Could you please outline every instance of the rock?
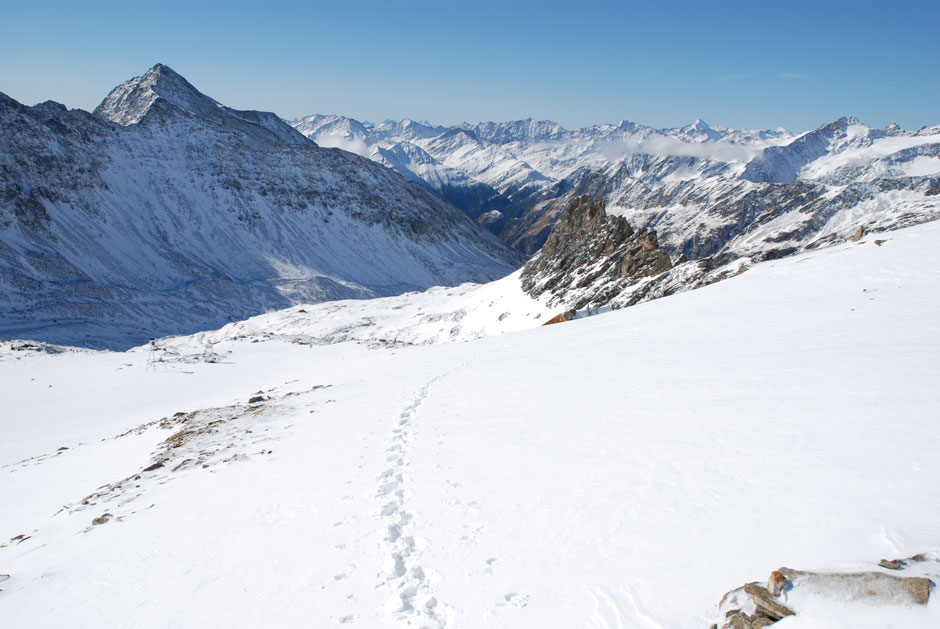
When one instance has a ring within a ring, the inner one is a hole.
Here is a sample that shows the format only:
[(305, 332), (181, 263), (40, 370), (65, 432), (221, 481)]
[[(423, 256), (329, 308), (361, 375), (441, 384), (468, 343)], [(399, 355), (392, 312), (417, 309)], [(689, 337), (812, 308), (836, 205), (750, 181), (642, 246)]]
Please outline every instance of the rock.
[(262, 395), (257, 395), (250, 398), (249, 397), (248, 403), (251, 404), (261, 403), (266, 401), (270, 398), (268, 398)]
[(903, 568), (906, 563), (902, 560), (889, 560), (883, 559), (877, 564), (881, 567), (892, 570), (899, 570)]
[(863, 600), (867, 602), (879, 604), (911, 604), (926, 605), (929, 598), (932, 581), (924, 577), (902, 577), (875, 572), (849, 573), (820, 573), (782, 568), (778, 571), (792, 582), (795, 589), (805, 590), (829, 598), (845, 601)]
[(749, 616), (741, 611), (737, 613), (733, 614), (725, 624), (722, 629), (750, 629), (751, 625), (751, 621)]
[(773, 597), (779, 597), (782, 592), (783, 592), (788, 581), (786, 577), (780, 572), (775, 570), (771, 574), (768, 580), (768, 589), (771, 593)]
[(576, 315), (576, 311), (572, 310), (568, 310), (561, 314), (557, 315), (543, 324), (543, 326), (569, 321), (574, 319)]
[(108, 522), (113, 515), (109, 513), (106, 513), (101, 516), (97, 517), (92, 520), (92, 525), (100, 525), (104, 524)]
[(865, 226), (860, 226), (854, 234), (850, 238), (851, 241), (859, 241), (865, 234)]
[(751, 616), (743, 612), (735, 612), (723, 626), (722, 629), (758, 629), (770, 626), (777, 622), (777, 621), (766, 616), (760, 615)]
[(755, 583), (751, 583), (744, 586), (744, 590), (752, 599), (760, 615), (763, 615), (775, 620), (779, 620), (795, 613), (787, 607), (775, 601), (773, 596), (769, 590)]
[(881, 246), (887, 240), (877, 239), (873, 241), (876, 246)]
[(655, 230), (635, 231), (623, 217), (606, 214), (604, 201), (585, 195), (573, 200), (555, 226), (542, 248), (525, 266), (521, 275), (523, 289), (534, 298), (548, 292), (553, 296), (552, 303), (562, 303), (575, 310), (587, 307), (596, 308), (606, 305), (623, 290), (646, 278), (660, 275), (673, 267), (669, 256), (660, 248)]

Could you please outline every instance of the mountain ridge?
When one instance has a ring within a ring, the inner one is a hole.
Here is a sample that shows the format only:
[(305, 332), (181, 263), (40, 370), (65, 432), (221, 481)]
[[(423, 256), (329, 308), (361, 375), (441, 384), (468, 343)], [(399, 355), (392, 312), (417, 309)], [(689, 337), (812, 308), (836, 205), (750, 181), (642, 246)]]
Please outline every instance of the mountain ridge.
[(168, 334), (195, 331), (298, 303), (389, 295), (441, 285), (495, 279), (512, 271), (523, 260), (456, 210), (421, 186), (374, 162), (346, 152), (319, 147), (271, 114), (241, 112), (222, 107), (163, 65), (114, 89), (94, 114), (49, 103), (30, 108), (0, 96), (0, 297), (0, 334), (94, 347), (125, 347)]

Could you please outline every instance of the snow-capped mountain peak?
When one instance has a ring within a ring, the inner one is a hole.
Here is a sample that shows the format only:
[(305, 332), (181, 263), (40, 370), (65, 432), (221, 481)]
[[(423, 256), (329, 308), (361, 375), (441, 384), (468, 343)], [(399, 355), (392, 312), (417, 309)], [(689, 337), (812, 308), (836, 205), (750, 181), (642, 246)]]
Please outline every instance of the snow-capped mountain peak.
[(138, 123), (147, 115), (156, 101), (161, 98), (174, 105), (191, 113), (205, 117), (221, 106), (218, 102), (202, 94), (184, 78), (166, 65), (158, 63), (144, 74), (133, 78), (115, 87), (94, 111), (96, 115), (125, 126)]
[(166, 65), (158, 63), (143, 75), (131, 79), (115, 87), (92, 113), (102, 118), (126, 126), (139, 123), (158, 112), (164, 112), (168, 115), (179, 114), (194, 116), (210, 122), (240, 129), (244, 133), (258, 140), (266, 139), (289, 144), (302, 144), (310, 141), (273, 113), (248, 110), (242, 111), (226, 107), (197, 89), (182, 76)]

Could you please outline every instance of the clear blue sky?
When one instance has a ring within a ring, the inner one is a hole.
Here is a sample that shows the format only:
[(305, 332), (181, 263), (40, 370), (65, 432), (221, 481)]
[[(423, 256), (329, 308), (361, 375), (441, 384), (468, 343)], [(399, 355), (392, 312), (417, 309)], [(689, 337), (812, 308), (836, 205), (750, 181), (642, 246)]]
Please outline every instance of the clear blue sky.
[(588, 0), (525, 2), (309, 2), (288, 3), (238, 2), (20, 2), (0, 0), (0, 90), (29, 105), (48, 99), (91, 110), (112, 87), (162, 61), (182, 74), (202, 91), (231, 107), (271, 110), (288, 119), (312, 113), (339, 113), (363, 120), (412, 118), (446, 124), (531, 117), (554, 120), (569, 128), (624, 119), (660, 127), (681, 125), (697, 119), (739, 127), (784, 127), (799, 132), (850, 114), (878, 127), (894, 120), (907, 129), (940, 123), (940, 1), (833, 2), (623, 2)]

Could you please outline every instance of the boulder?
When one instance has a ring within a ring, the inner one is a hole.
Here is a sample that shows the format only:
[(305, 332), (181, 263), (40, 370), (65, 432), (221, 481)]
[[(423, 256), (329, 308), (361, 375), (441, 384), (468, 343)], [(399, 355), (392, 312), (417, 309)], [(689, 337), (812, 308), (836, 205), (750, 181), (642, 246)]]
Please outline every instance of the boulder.
[(876, 604), (909, 604), (926, 605), (929, 598), (932, 581), (924, 577), (902, 577), (876, 572), (844, 573), (824, 573), (795, 570), (783, 567), (778, 570), (791, 583), (793, 588), (834, 599), (845, 601), (863, 601)]
[(784, 605), (774, 600), (774, 597), (768, 589), (755, 583), (751, 583), (744, 586), (744, 590), (752, 599), (756, 607), (759, 614), (775, 620), (779, 620), (788, 616), (795, 615), (793, 611)]

